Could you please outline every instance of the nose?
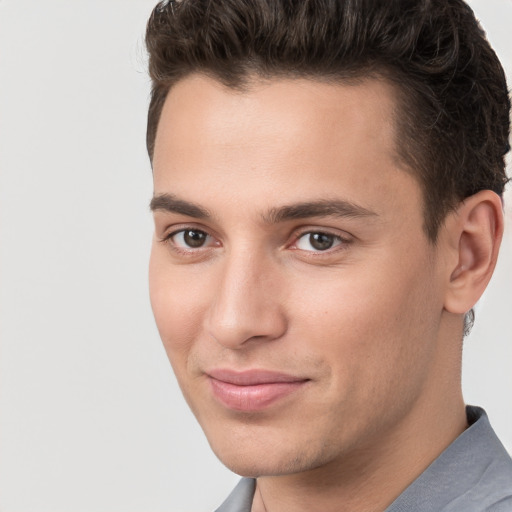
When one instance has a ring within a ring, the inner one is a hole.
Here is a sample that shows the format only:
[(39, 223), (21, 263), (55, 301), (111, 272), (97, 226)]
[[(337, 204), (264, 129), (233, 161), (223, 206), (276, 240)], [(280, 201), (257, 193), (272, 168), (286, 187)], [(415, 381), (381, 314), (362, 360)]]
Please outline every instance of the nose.
[(248, 342), (277, 340), (286, 332), (287, 324), (284, 305), (280, 300), (280, 285), (278, 276), (279, 272), (272, 264), (257, 256), (238, 253), (226, 258), (220, 266), (218, 278), (218, 287), (206, 318), (206, 329), (211, 337), (226, 348), (238, 349), (247, 346)]

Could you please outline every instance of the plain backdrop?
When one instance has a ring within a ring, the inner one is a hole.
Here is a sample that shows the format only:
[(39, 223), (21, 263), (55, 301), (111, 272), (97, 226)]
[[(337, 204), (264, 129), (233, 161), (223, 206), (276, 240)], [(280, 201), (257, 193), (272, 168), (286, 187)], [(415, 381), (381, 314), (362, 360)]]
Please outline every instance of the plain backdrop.
[[(148, 206), (151, 195), (151, 174), (144, 144), (149, 85), (145, 72), (143, 33), (153, 0), (0, 0), (0, 394), (0, 512), (201, 512), (216, 508), (238, 479), (216, 460), (181, 397), (153, 322), (148, 299), (147, 266), (152, 227)], [(507, 205), (508, 229), (496, 275), (477, 310), (477, 324), (465, 344), (463, 381), (466, 402), (484, 406), (505, 445), (512, 451), (512, 209)], [(475, 0), (471, 2), (510, 75), (512, 68), (512, 0)]]

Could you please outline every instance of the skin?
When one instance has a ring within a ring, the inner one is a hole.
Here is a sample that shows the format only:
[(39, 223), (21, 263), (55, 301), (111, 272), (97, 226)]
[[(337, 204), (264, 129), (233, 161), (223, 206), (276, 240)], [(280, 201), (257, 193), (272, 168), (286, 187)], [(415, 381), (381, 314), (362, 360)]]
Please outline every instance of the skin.
[[(329, 84), (310, 80), (255, 80), (244, 93), (227, 89), (211, 78), (194, 74), (178, 82), (169, 93), (160, 119), (153, 160), (155, 233), (150, 264), (150, 295), (158, 329), (186, 400), (199, 421), (215, 453), (233, 472), (258, 478), (253, 511), (339, 510), (376, 511), (385, 509), (466, 426), (460, 381), (462, 315), (478, 300), (493, 270), (502, 229), (500, 200), (487, 190), (470, 199), (448, 217), (434, 246), (423, 231), (422, 190), (413, 175), (396, 158), (396, 136), (393, 122), (396, 106), (393, 86), (374, 78), (358, 85)], [(219, 368), (239, 371), (262, 369), (290, 374), (306, 381), (297, 390), (256, 412), (233, 410), (218, 401), (212, 391), (210, 372)], [(337, 202), (331, 212), (306, 211), (303, 204)], [(192, 248), (182, 233), (186, 228), (204, 239)], [(311, 232), (333, 245), (325, 250), (311, 243)]]

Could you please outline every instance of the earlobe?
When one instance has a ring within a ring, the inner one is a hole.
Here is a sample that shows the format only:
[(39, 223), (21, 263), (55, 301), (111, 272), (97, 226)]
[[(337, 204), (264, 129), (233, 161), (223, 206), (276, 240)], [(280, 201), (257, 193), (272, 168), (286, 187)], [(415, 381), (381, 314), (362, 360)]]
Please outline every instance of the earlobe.
[(457, 245), (456, 261), (449, 270), (450, 275), (445, 298), (445, 309), (451, 313), (464, 314), (473, 307), (483, 293), (493, 273), (496, 263), (503, 232), (503, 214), (501, 198), (492, 191), (484, 190), (466, 199), (453, 214), (455, 221), (450, 223), (447, 229), (451, 230), (450, 236)]

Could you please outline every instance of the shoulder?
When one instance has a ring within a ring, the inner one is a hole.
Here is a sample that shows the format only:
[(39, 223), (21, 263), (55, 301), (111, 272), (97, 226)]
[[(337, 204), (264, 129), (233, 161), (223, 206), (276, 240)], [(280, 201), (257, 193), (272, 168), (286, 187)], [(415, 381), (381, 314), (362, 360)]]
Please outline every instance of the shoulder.
[(512, 512), (512, 460), (493, 430), (484, 411), (476, 407), (467, 407), (467, 413), (469, 426), (425, 471), (416, 481), (411, 484), (385, 512), (403, 512), (412, 510), (419, 512)]
[(487, 512), (512, 512), (512, 495), (508, 495), (510, 496), (504, 498), (498, 502), (491, 505), (484, 511)]
[[(462, 510), (469, 512), (512, 512), (512, 459), (494, 432), (485, 413), (482, 409), (474, 407), (468, 407), (467, 413), (470, 424), (474, 422), (459, 440), (458, 450), (448, 450), (448, 454), (452, 455), (454, 464), (451, 468), (454, 472), (454, 479), (451, 484), (459, 490), (459, 496), (449, 503), (444, 510), (448, 512), (458, 512)], [(446, 464), (450, 464), (450, 460), (446, 460)]]

